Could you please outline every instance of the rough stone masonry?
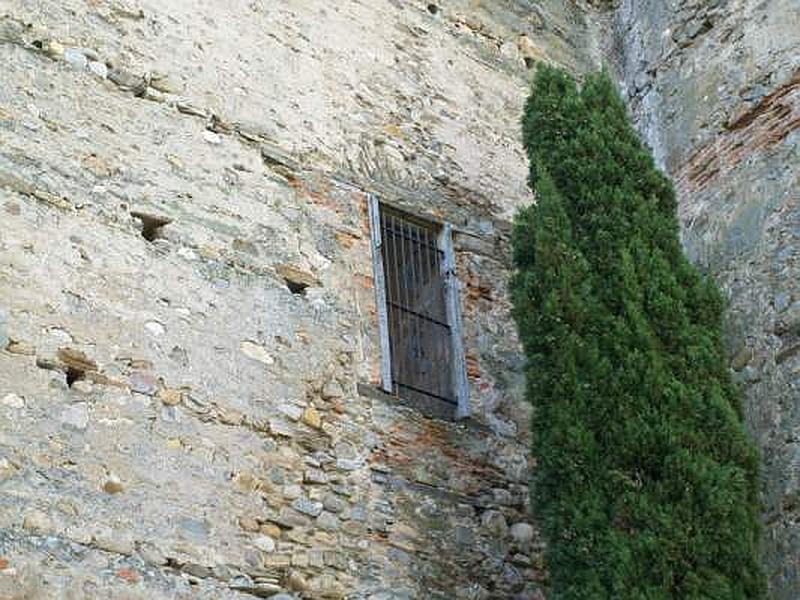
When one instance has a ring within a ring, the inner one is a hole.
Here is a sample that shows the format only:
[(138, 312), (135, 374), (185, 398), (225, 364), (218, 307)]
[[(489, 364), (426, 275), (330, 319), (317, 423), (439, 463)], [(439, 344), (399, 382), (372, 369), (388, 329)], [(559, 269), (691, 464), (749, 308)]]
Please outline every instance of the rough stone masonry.
[[(798, 356), (800, 292), (797, 288), (798, 186), (798, 9), (794, 1), (636, 2), (594, 7), (552, 0), (342, 1), (1, 0), (0, 7), (0, 350), (0, 598), (178, 598), (543, 599), (546, 586), (539, 539), (527, 497), (529, 408), (522, 402), (523, 368), (507, 301), (509, 221), (517, 207), (531, 201), (517, 126), (531, 66), (546, 59), (581, 73), (608, 60), (625, 84), (639, 126), (679, 186), (686, 244), (693, 258), (721, 280), (731, 299), (732, 366), (748, 389), (748, 420), (765, 457), (767, 555), (774, 598), (796, 599), (800, 583)], [(366, 195), (453, 225), (473, 415), (464, 423), (433, 419), (377, 391), (380, 362)]]
[(727, 326), (732, 369), (746, 392), (745, 410), (748, 427), (761, 449), (764, 489), (764, 549), (772, 599), (789, 600), (800, 599), (800, 4), (795, 0), (762, 2), (751, 0), (677, 1), (625, 0), (615, 16), (617, 53), (635, 117), (661, 164), (676, 179), (684, 243), (691, 259), (716, 278), (728, 298)]

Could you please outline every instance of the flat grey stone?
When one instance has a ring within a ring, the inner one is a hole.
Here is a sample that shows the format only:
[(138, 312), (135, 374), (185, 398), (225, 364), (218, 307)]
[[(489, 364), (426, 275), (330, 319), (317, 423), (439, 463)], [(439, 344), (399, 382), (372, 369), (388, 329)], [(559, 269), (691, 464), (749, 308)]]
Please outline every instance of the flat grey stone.
[(89, 414), (88, 405), (82, 402), (66, 407), (62, 413), (61, 418), (62, 423), (77, 430), (84, 430), (87, 428), (89, 421)]
[(63, 56), (64, 60), (73, 68), (77, 70), (85, 70), (88, 64), (88, 59), (84, 53), (74, 48), (65, 48)]
[(513, 539), (520, 545), (525, 545), (530, 543), (533, 539), (535, 532), (533, 526), (527, 523), (521, 522), (513, 525), (510, 529), (510, 533)]
[(300, 513), (315, 517), (319, 516), (323, 510), (323, 504), (320, 502), (310, 500), (303, 498), (298, 498), (292, 502), (291, 506)]
[(88, 65), (88, 70), (101, 79), (105, 79), (108, 75), (108, 68), (104, 63), (97, 61), (91, 61)]

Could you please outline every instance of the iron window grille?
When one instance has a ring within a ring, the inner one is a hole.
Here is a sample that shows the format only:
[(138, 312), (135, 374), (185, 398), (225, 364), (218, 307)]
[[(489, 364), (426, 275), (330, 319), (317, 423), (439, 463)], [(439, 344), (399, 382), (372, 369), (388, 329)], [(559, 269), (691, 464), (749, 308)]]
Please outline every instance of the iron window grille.
[(462, 335), (459, 284), (456, 274), (451, 225), (433, 223), (380, 203), (376, 197), (369, 196), (369, 206), (375, 287), (380, 329), (382, 385), (383, 390), (419, 406), (430, 408), (433, 412), (463, 418), (469, 414), (468, 385)]

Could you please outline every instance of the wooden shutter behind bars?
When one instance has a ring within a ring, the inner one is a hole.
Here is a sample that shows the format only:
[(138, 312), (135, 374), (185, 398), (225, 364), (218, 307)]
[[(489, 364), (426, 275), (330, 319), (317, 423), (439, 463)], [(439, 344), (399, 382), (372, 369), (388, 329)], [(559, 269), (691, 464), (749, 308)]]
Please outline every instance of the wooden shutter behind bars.
[(456, 276), (451, 227), (437, 225), (380, 204), (374, 196), (370, 196), (369, 203), (376, 293), (381, 341), (383, 390), (423, 406), (433, 406), (440, 415), (448, 413), (440, 409), (449, 406), (450, 414), (462, 418), (468, 415), (468, 386), (462, 338), (459, 285)]

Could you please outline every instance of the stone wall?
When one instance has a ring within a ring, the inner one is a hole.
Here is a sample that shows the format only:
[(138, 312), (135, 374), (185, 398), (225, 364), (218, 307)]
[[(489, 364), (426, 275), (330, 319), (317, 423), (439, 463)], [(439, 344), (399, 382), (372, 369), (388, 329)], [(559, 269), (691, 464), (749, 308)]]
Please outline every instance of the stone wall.
[[(328, 1), (317, 0), (201, 2), (197, 0), (5, 0), (0, 12), (0, 376), (0, 595), (24, 598), (246, 597), (291, 594), (307, 598), (534, 598), (542, 596), (541, 548), (525, 490), (530, 467), (521, 360), (506, 294), (509, 220), (518, 206), (530, 201), (518, 124), (531, 65), (545, 59), (579, 73), (598, 64), (602, 52), (620, 72), (638, 126), (678, 185), (685, 245), (694, 260), (719, 280), (732, 301), (728, 313), (732, 367), (747, 390), (746, 417), (764, 457), (766, 549), (774, 598), (793, 599), (800, 593), (798, 377), (800, 294), (797, 283), (800, 14), (794, 0), (590, 1), (591, 9), (556, 0)], [(455, 225), (473, 415), (467, 423), (435, 420), (376, 391), (378, 357), (365, 193)]]
[(727, 317), (732, 367), (746, 391), (745, 409), (748, 426), (761, 448), (765, 495), (765, 551), (773, 599), (792, 600), (800, 597), (800, 324), (800, 272), (798, 268), (800, 228), (800, 4), (793, 0), (728, 0), (700, 1), (624, 0), (617, 13), (616, 47), (610, 48), (619, 65), (637, 122), (660, 162), (677, 182), (684, 244), (691, 258), (720, 282), (730, 302)]
[[(528, 409), (522, 401), (522, 365), (506, 294), (509, 218), (518, 205), (530, 201), (517, 129), (530, 64), (544, 58), (582, 71), (591, 53), (581, 12), (562, 2), (322, 2), (99, 0), (7, 0), (0, 11), (0, 347), (0, 596), (16, 598), (243, 598), (247, 597), (362, 598), (538, 598), (543, 577), (539, 542), (528, 508)], [(473, 417), (458, 423), (431, 419), (377, 391), (379, 356), (365, 193), (455, 224)]]

